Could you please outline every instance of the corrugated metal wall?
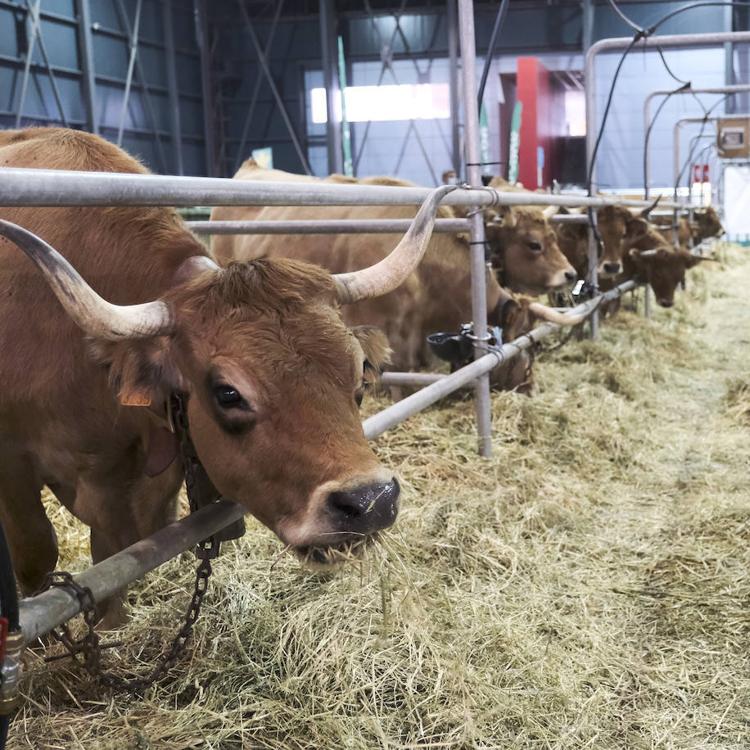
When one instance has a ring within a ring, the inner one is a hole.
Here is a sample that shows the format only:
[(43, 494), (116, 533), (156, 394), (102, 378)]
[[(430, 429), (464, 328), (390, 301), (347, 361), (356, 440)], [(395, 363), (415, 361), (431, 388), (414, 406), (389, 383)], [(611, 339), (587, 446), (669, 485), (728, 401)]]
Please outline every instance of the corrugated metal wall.
[[(42, 0), (38, 35), (33, 35), (35, 0), (0, 1), (0, 127), (9, 127), (66, 123), (71, 126), (97, 132), (115, 142), (123, 118), (122, 145), (158, 172), (192, 174), (206, 174), (200, 59), (197, 43), (192, 0), (171, 0), (171, 4), (156, 0)], [(133, 70), (130, 95), (123, 114), (123, 104), (130, 60), (131, 39), (138, 32), (137, 58)], [(170, 85), (169, 22), (171, 20), (176, 85)], [(87, 106), (86, 83), (88, 73), (93, 77), (93, 114)], [(25, 70), (30, 46), (32, 52), (24, 89)], [(88, 35), (83, 34), (86, 12), (89, 16)]]
[[(328, 171), (324, 125), (311, 122), (309, 89), (322, 83), (321, 32), (316, 13), (318, 2), (234, 0), (0, 0), (0, 127), (61, 123), (98, 132), (116, 142), (122, 126), (122, 145), (158, 172), (231, 175), (253, 148), (272, 147), (275, 167), (302, 173), (305, 160), (318, 175)], [(415, 0), (386, 4), (370, 0), (376, 17), (364, 12), (368, 4), (338, 0), (337, 33), (343, 38), (348, 84), (369, 85), (379, 81), (385, 57), (400, 83), (447, 83), (449, 76), (447, 27), (444, 2), (421, 3)], [(498, 45), (487, 94), (493, 158), (498, 158), (500, 132), (497, 111), (500, 73), (512, 73), (517, 53), (541, 54), (556, 69), (582, 69), (582, 15), (579, 1), (514, 1)], [(450, 165), (450, 120), (417, 120), (353, 124), (352, 137), (360, 174), (393, 173), (427, 184)], [(634, 166), (638, 143), (636, 106), (625, 112), (615, 112), (599, 169), (609, 182)], [(715, 30), (727, 27), (721, 9), (707, 8), (683, 14), (659, 31), (666, 33)], [(642, 97), (664, 78), (647, 80), (635, 57), (621, 83), (624, 99)], [(596, 1), (594, 39), (630, 33), (601, 0)], [(622, 7), (639, 22), (646, 23), (682, 3), (666, 0), (662, 2), (628, 2)], [(498, 3), (478, 3), (476, 24), (480, 56), (486, 48)], [(723, 83), (718, 51), (695, 80)], [(138, 42), (127, 107), (123, 108), (136, 29)], [(612, 66), (602, 63), (598, 90), (602, 93)], [(265, 54), (274, 85), (264, 76), (257, 49)], [(41, 7), (40, 35), (34, 36), (34, 8)], [(695, 58), (683, 64), (681, 73), (688, 77)], [(654, 148), (662, 149), (662, 132), (656, 131)], [(395, 83), (390, 70), (382, 77), (383, 83)], [(393, 12), (400, 13), (400, 32), (396, 29)], [(28, 77), (25, 73), (30, 45), (32, 49)], [(87, 85), (93, 81), (90, 107)]]

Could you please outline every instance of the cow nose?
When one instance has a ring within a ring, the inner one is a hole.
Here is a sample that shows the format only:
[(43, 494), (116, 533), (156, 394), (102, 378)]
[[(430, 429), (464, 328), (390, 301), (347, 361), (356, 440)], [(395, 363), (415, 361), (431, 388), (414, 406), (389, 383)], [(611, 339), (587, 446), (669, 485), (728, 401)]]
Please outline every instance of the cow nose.
[(609, 274), (618, 274), (620, 271), (620, 262), (605, 262), (603, 265), (604, 271)]
[(391, 526), (395, 520), (398, 512), (400, 486), (395, 476), (391, 481), (363, 486), (344, 491), (331, 492), (327, 501), (328, 509), (342, 531), (363, 534), (368, 534)]
[(672, 307), (674, 303), (673, 300), (666, 299), (662, 298), (658, 299), (658, 304), (663, 307), (668, 308)]
[(570, 283), (574, 283), (577, 280), (578, 276), (577, 272), (574, 270), (570, 270), (565, 272), (565, 276), (566, 280)]

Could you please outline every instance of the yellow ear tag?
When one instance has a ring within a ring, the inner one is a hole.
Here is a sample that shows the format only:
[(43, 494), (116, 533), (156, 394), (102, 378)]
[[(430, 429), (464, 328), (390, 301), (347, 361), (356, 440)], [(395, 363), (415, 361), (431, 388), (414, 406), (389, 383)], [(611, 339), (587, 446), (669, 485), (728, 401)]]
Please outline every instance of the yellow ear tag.
[(132, 391), (125, 392), (121, 391), (118, 396), (120, 404), (125, 406), (142, 407), (149, 407), (152, 403), (151, 397), (147, 391), (132, 390)]

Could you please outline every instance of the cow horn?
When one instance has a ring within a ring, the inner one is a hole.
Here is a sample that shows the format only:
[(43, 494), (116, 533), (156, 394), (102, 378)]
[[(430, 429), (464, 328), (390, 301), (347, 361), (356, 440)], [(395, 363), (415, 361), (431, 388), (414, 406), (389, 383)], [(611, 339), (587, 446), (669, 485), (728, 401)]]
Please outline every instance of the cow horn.
[(0, 234), (14, 243), (34, 262), (45, 277), (53, 292), (71, 318), (90, 336), (111, 340), (148, 337), (167, 333), (172, 329), (168, 307), (161, 301), (125, 306), (113, 305), (99, 296), (62, 255), (36, 235), (15, 224), (0, 219)]
[(548, 206), (543, 209), (543, 213), (545, 220), (549, 220), (558, 213), (558, 206)]
[(540, 303), (533, 302), (528, 305), (529, 311), (539, 318), (551, 323), (563, 326), (570, 326), (577, 325), (585, 321), (591, 312), (586, 312), (573, 314), (560, 312)]
[(454, 186), (442, 186), (432, 191), (422, 205), (406, 233), (393, 251), (381, 261), (374, 265), (359, 271), (334, 275), (338, 299), (343, 304), (349, 304), (364, 299), (383, 295), (395, 289), (414, 271), (421, 261), (432, 233), (438, 206), (443, 197), (457, 188)]
[(639, 257), (646, 258), (650, 257), (654, 257), (658, 255), (658, 249), (650, 249), (648, 250), (644, 250), (638, 252)]
[(644, 209), (640, 212), (640, 216), (645, 219), (647, 219), (652, 211), (655, 209), (662, 197), (660, 194), (653, 202), (651, 205)]

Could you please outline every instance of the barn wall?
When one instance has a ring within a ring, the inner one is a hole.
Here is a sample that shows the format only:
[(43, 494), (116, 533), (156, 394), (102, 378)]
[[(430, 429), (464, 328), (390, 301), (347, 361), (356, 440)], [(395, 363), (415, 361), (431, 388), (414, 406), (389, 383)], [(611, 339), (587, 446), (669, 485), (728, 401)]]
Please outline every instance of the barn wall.
[[(250, 34), (234, 0), (172, 0), (177, 107), (171, 99), (163, 1), (142, 0), (139, 54), (150, 96), (146, 96), (137, 71), (126, 114), (123, 145), (160, 173), (178, 173), (177, 145), (186, 174), (231, 174), (254, 148), (272, 147), (275, 166), (297, 172), (304, 169), (267, 81), (263, 78)], [(99, 129), (106, 138), (116, 140), (128, 67), (127, 23), (133, 23), (138, 0), (42, 0), (42, 32), (67, 120), (74, 128)], [(349, 85), (373, 85), (382, 76), (383, 40), (388, 41), (393, 73), (386, 71), (383, 83), (448, 83), (448, 35), (443, 2), (407, 0), (401, 20), (402, 36), (398, 33), (391, 13), (399, 3), (371, 0), (377, 18), (367, 16), (362, 2), (337, 0), (338, 30), (344, 41)], [(315, 0), (286, 0), (273, 40), (269, 45), (275, 3), (245, 1), (261, 47), (268, 47), (268, 62), (290, 122), (314, 173), (328, 173), (324, 125), (311, 122), (309, 90), (322, 81), (320, 33)], [(514, 73), (516, 55), (535, 54), (550, 70), (582, 70), (582, 10), (578, 0), (514, 0), (493, 62), (485, 98), (490, 128), (490, 158), (498, 161), (501, 151), (500, 102), (504, 94), (499, 85), (500, 73)], [(352, 140), (360, 174), (390, 173), (429, 185), (450, 165), (451, 121), (447, 119), (352, 124)], [(651, 88), (676, 85), (655, 63), (644, 77), (646, 56), (638, 52), (626, 65), (600, 159), (601, 184), (639, 185), (640, 103)], [(15, 127), (28, 38), (27, 0), (0, 0), (0, 127)], [(33, 52), (32, 74), (21, 114), (22, 125), (59, 123), (61, 119), (38, 44)], [(654, 133), (655, 183), (662, 184), (671, 172), (671, 125), (676, 113), (694, 114), (698, 107), (684, 97), (668, 105)], [(702, 84), (724, 84), (723, 52), (668, 54), (680, 76)], [(90, 5), (95, 82), (93, 122), (84, 97), (80, 7)], [(683, 14), (660, 29), (664, 33), (718, 30), (727, 26), (723, 14), (712, 7)], [(194, 9), (203, 6), (208, 20), (208, 68), (211, 98), (204, 110), (200, 51)], [(629, 33), (602, 0), (596, 0), (594, 39)], [(644, 25), (684, 2), (625, 2), (625, 12)], [(477, 3), (478, 69), (488, 43), (497, 3)], [(617, 58), (607, 56), (599, 67), (598, 88), (601, 98)], [(735, 68), (740, 74), (749, 67), (746, 50), (736, 54)], [(735, 26), (748, 28), (745, 14)], [(255, 97), (252, 118), (246, 118)]]
[[(58, 89), (65, 118), (70, 126), (91, 131), (98, 129), (103, 136), (111, 140), (116, 139), (122, 113), (129, 59), (128, 27), (134, 28), (137, 0), (84, 0), (89, 6), (91, 26), (91, 54), (95, 81), (93, 121), (87, 109), (84, 85), (84, 44), (80, 38), (82, 0), (42, 0), (41, 35)], [(170, 101), (163, 4), (160, 0), (143, 0), (139, 28), (138, 58), (145, 78), (143, 82), (136, 68), (126, 113), (122, 145), (158, 172), (177, 173), (176, 142)], [(0, 127), (15, 127), (21, 110), (20, 125), (25, 126), (59, 124), (63, 122), (39, 42), (34, 43), (30, 78), (22, 107), (21, 102), (24, 67), (31, 36), (29, 14), (24, 11), (25, 3), (0, 1)], [(200, 59), (197, 47), (192, 0), (171, 0), (183, 172), (190, 174), (205, 174), (205, 161)]]

